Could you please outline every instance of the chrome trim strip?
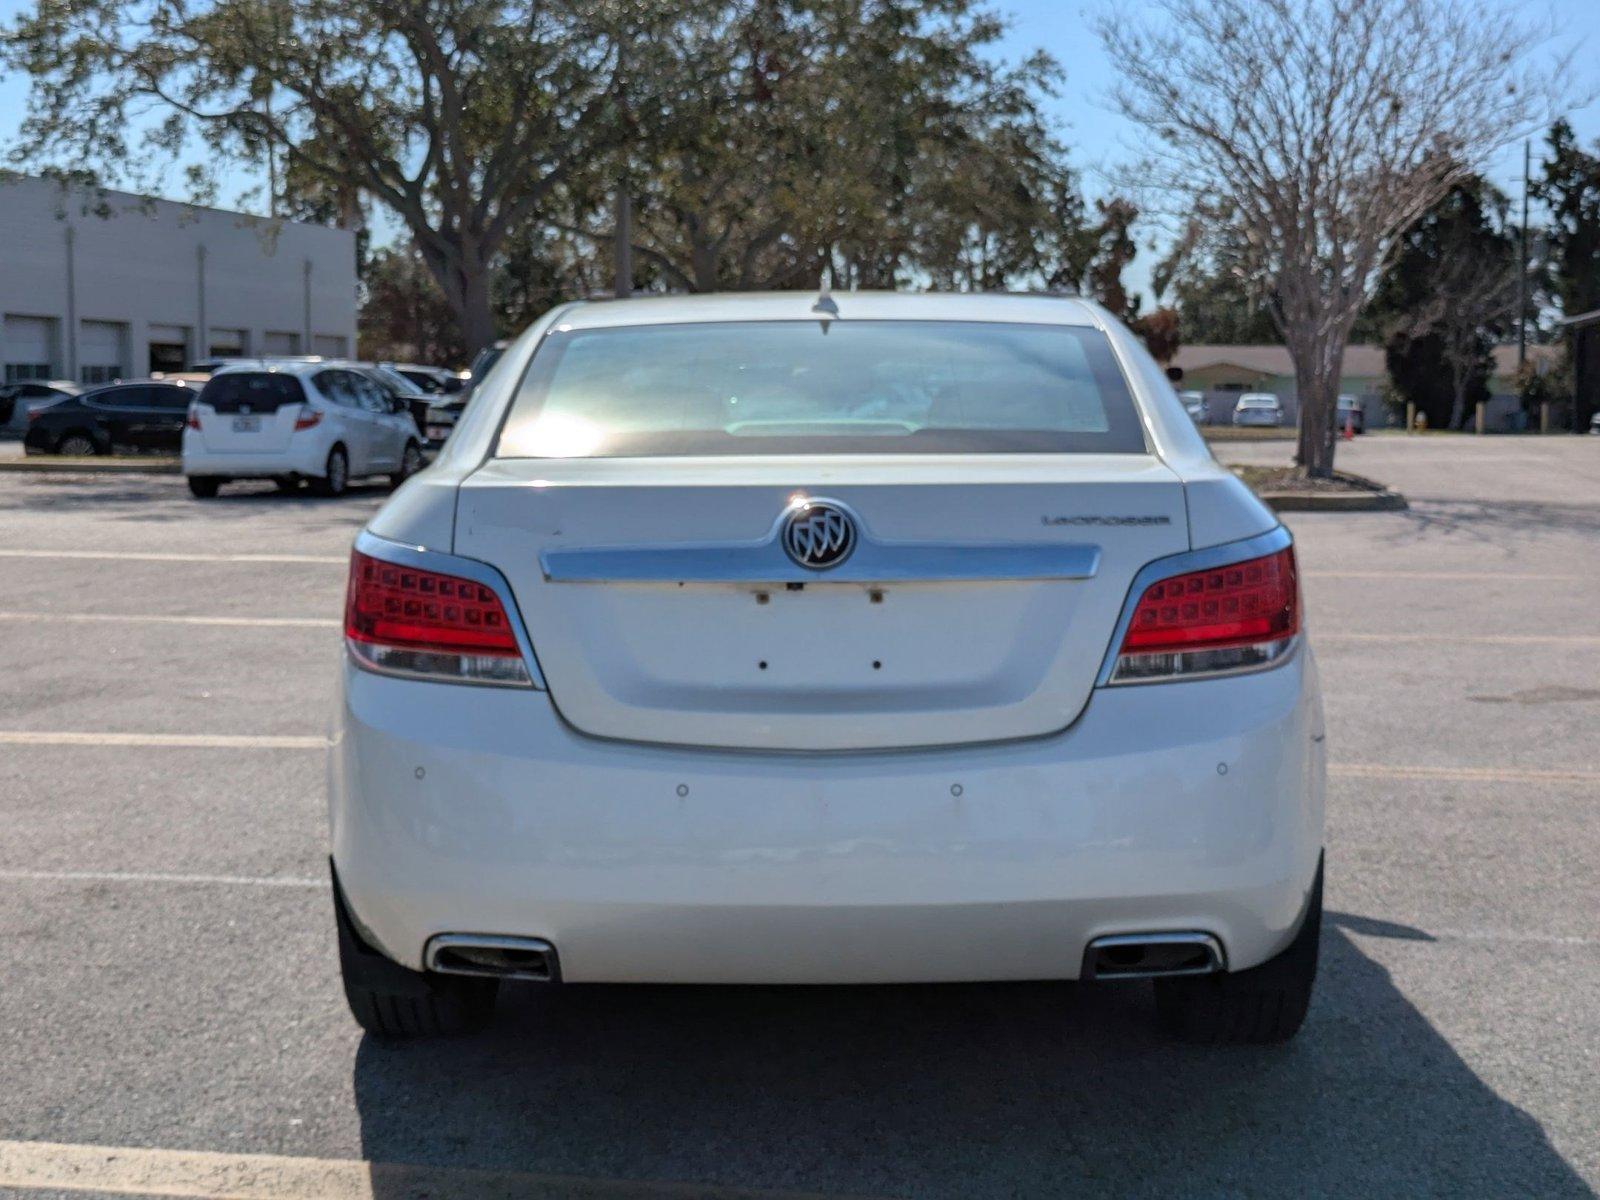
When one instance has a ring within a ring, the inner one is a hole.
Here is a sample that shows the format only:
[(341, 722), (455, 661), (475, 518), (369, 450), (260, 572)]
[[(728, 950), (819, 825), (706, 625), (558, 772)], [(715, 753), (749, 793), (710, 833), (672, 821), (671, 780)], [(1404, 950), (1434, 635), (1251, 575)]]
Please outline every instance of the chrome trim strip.
[[(508, 581), (497, 569), (483, 562), (423, 547), (395, 542), (364, 530), (356, 537), (353, 548), (363, 554), (399, 565), (455, 575), (475, 581), (494, 590), (507, 611), (533, 687), (540, 690), (548, 690), (523, 619)], [(525, 687), (529, 685), (442, 680), (435, 678), (431, 682), (458, 683), (464, 686), (488, 686)], [(352, 655), (352, 659), (364, 670), (373, 670), (368, 664)]]
[[(1226, 956), (1220, 941), (1212, 934), (1196, 931), (1098, 936), (1085, 947), (1084, 963), (1079, 975), (1082, 980), (1132, 980), (1200, 976), (1226, 971)], [(1185, 970), (1117, 972), (1098, 976), (1093, 969), (1096, 950), (1124, 946), (1170, 945), (1173, 944), (1201, 946), (1209, 953), (1209, 962), (1206, 966)]]
[(1264, 662), (1242, 666), (1202, 671), (1191, 671), (1173, 675), (1119, 679), (1115, 678), (1116, 661), (1121, 655), (1113, 656), (1112, 675), (1106, 686), (1119, 687), (1158, 683), (1182, 682), (1188, 680), (1206, 680), (1258, 673), (1279, 666), (1291, 656), (1301, 643), (1302, 635), (1298, 633), (1275, 642), (1255, 643), (1273, 647), (1270, 659)]
[[(526, 660), (504, 656), (507, 661), (516, 663), (523, 670), (523, 679), (454, 678), (438, 673), (392, 666), (375, 657), (373, 645), (346, 637), (345, 642), (346, 652), (356, 665), (372, 673), (436, 684), (482, 687), (532, 688), (534, 684), (528, 674)], [(477, 656), (420, 651), (419, 655), (440, 658), (468, 658)]]
[[(1134, 577), (1094, 686), (1138, 686), (1214, 678), (1212, 674), (1194, 674), (1144, 680), (1130, 680), (1112, 684), (1111, 679), (1124, 638), (1140, 599), (1148, 586), (1163, 578), (1192, 571), (1205, 570), (1275, 553), (1293, 545), (1293, 540), (1287, 528), (1281, 524), (1263, 534), (1222, 545), (1184, 552), (1155, 560), (1145, 565)], [(1286, 652), (1271, 663), (1230, 673), (1237, 674), (1272, 669), (1292, 657)]]
[(846, 511), (856, 523), (859, 543), (847, 559), (835, 567), (820, 570), (798, 566), (782, 548), (781, 533), (793, 505), (780, 512), (765, 538), (748, 541), (544, 550), (539, 557), (545, 579), (559, 583), (791, 583), (828, 582), (849, 583), (1086, 580), (1098, 573), (1101, 547), (1088, 544), (911, 542), (875, 540), (858, 514), (847, 504), (824, 496), (806, 496), (804, 502), (832, 504)]

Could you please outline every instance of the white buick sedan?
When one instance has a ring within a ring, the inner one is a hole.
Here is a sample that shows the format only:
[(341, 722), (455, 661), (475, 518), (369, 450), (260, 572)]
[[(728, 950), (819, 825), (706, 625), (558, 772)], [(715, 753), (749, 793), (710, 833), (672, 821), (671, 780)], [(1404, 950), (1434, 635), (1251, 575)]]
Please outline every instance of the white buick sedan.
[(1287, 1039), (1303, 1022), (1316, 968), (1322, 896), (1324, 726), (1289, 533), (1237, 479), (1217, 465), (1160, 369), (1122, 325), (1093, 303), (1052, 297), (853, 294), (697, 296), (572, 305), (552, 311), (505, 351), (436, 463), (403, 486), (358, 537), (350, 564), (342, 685), (330, 774), (333, 862), (344, 986), (357, 1021), (382, 1037), (470, 1030), (489, 1019), (499, 981), (797, 984), (1012, 980), (1154, 980), (1162, 1022), (1185, 1038), (1243, 1043)]

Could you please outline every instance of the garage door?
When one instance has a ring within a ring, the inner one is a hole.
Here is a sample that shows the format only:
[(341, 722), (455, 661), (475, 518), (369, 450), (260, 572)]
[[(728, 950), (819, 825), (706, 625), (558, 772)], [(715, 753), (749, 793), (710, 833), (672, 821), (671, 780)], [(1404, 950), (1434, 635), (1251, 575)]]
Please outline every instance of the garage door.
[(187, 367), (189, 356), (189, 331), (188, 327), (158, 325), (152, 324), (148, 328), (149, 356), (149, 371), (154, 372), (181, 372)]
[(245, 337), (244, 330), (212, 328), (209, 333), (209, 355), (213, 357), (233, 357), (242, 356), (245, 352)]
[(0, 335), (3, 340), (4, 378), (6, 382), (52, 378), (56, 373), (54, 368), (55, 352), (54, 323), (52, 319), (5, 314)]
[(334, 358), (344, 358), (347, 354), (347, 343), (345, 337), (330, 335), (315, 335), (313, 341), (313, 353), (321, 357)]
[(300, 339), (298, 333), (280, 332), (268, 332), (264, 335), (263, 351), (266, 356), (298, 355), (300, 351)]
[(117, 323), (90, 321), (83, 321), (81, 325), (78, 349), (78, 356), (81, 380), (86, 383), (108, 382), (126, 376), (124, 348), (126, 341), (126, 326)]

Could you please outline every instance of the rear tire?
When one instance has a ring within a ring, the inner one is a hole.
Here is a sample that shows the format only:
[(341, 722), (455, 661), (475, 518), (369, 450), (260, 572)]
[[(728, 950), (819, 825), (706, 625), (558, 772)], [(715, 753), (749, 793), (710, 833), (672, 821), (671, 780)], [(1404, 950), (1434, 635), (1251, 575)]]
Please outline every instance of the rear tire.
[(1300, 929), (1288, 947), (1277, 956), (1254, 968), (1199, 977), (1158, 980), (1155, 985), (1158, 1015), (1164, 1028), (1186, 1041), (1209, 1044), (1267, 1044), (1288, 1041), (1299, 1030), (1307, 1013), (1317, 969), (1323, 896), (1323, 867), (1320, 861)]
[(382, 1039), (395, 1040), (474, 1033), (486, 1028), (492, 1019), (498, 987), (498, 980), (413, 971), (391, 960), (370, 945), (358, 934), (335, 876), (333, 890), (338, 932), (340, 966), (347, 1003), (355, 1020), (367, 1033)]
[(403, 452), (399, 471), (389, 476), (392, 488), (398, 489), (405, 481), (422, 469), (425, 464), (420, 446), (415, 441), (408, 441)]
[(192, 495), (197, 498), (206, 499), (214, 498), (218, 493), (221, 482), (220, 478), (207, 476), (188, 476), (187, 481), (188, 487)]
[(342, 496), (348, 488), (349, 476), (348, 456), (342, 447), (335, 446), (329, 453), (326, 463), (324, 477), (317, 483), (317, 489), (320, 494), (331, 497)]
[(56, 447), (56, 454), (78, 457), (92, 457), (99, 453), (98, 447), (91, 437), (81, 432), (71, 432), (61, 438)]

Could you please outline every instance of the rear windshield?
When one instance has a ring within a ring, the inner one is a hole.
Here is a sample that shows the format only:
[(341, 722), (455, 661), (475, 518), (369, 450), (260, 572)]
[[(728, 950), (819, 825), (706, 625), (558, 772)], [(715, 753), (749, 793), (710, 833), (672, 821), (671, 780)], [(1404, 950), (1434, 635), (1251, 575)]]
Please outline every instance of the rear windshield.
[(1246, 396), (1238, 403), (1241, 408), (1271, 408), (1278, 407), (1276, 397)]
[(695, 323), (552, 332), (536, 353), (500, 437), (497, 455), (516, 458), (841, 453), (1144, 452), (1145, 444), (1135, 405), (1104, 333), (1090, 328), (996, 323), (904, 321)]
[(233, 372), (215, 376), (207, 382), (198, 399), (200, 403), (208, 406), (218, 413), (239, 412), (246, 408), (253, 413), (274, 412), (281, 406), (305, 402), (306, 397), (299, 380), (294, 376), (265, 372)]

